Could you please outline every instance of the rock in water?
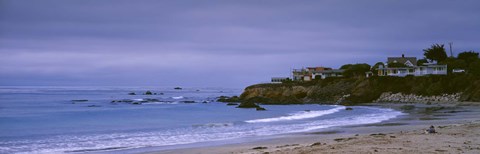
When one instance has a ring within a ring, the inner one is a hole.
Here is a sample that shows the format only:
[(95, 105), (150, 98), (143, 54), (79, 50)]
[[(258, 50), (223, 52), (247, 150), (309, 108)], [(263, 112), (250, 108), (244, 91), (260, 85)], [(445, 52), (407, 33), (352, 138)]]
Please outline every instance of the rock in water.
[(344, 110), (353, 110), (353, 108), (349, 107), (348, 107)]
[(87, 102), (89, 100), (84, 99), (80, 99), (82, 100), (70, 100), (73, 102)]
[(135, 92), (132, 92), (128, 93), (128, 95), (136, 95), (136, 93)]
[(160, 102), (160, 100), (158, 99), (148, 98), (144, 98), (143, 101), (148, 102)]
[(75, 104), (77, 102), (87, 102), (89, 100), (71, 100), (72, 104)]
[(218, 96), (217, 102), (239, 102), (241, 101), (239, 97), (237, 96), (227, 97), (229, 96), (220, 96), (219, 98)]
[(243, 102), (238, 106), (236, 107), (239, 108), (255, 108), (259, 107), (259, 106), (252, 102)]
[(137, 105), (141, 105), (143, 103), (139, 102), (134, 102), (131, 104)]
[(152, 95), (152, 92), (150, 91), (148, 91), (144, 94), (147, 95)]
[(262, 107), (257, 107), (256, 110), (259, 111), (265, 111), (266, 109)]
[(173, 89), (177, 90), (181, 90), (183, 88), (179, 87), (176, 87)]
[(236, 103), (227, 103), (228, 106), (239, 105)]

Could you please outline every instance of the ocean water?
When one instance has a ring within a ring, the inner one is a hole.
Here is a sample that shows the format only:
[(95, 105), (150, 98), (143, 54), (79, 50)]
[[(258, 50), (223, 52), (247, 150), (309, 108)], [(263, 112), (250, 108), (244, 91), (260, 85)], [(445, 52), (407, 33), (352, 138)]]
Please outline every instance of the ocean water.
[[(240, 109), (233, 106), (228, 106), (224, 103), (215, 102), (216, 97), (239, 95), (243, 89), (217, 88), (184, 88), (180, 90), (176, 90), (171, 87), (5, 87), (0, 87), (0, 153), (77, 153), (109, 151), (158, 146), (171, 146), (216, 141), (240, 139), (250, 137), (258, 137), (319, 130), (334, 127), (375, 123), (391, 119), (401, 115), (401, 112), (389, 109), (369, 107), (356, 107), (351, 111), (346, 111), (344, 106), (326, 105), (262, 105), (268, 111), (257, 111), (253, 109)], [(148, 90), (158, 95), (141, 95)], [(133, 91), (138, 95), (127, 95)], [(89, 100), (87, 101), (71, 101), (73, 100)]]

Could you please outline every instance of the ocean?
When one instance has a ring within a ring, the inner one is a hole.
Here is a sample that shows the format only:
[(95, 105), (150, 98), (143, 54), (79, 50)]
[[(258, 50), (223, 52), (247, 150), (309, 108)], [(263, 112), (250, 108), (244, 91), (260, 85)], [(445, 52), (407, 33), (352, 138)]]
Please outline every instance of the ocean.
[[(267, 111), (257, 111), (253, 109), (241, 109), (215, 101), (218, 96), (232, 96), (241, 94), (242, 89), (222, 88), (183, 87), (179, 90), (172, 87), (22, 87), (0, 86), (0, 153), (71, 153), (110, 152), (118, 150), (152, 147), (163, 147), (220, 141), (241, 140), (247, 138), (259, 138), (292, 133), (306, 132), (345, 126), (376, 123), (388, 120), (404, 114), (391, 109), (360, 106), (356, 106), (351, 110), (345, 110), (346, 106), (313, 104), (305, 105), (262, 105)], [(147, 91), (151, 91), (153, 95), (143, 95)], [(137, 95), (129, 95), (132, 91)]]

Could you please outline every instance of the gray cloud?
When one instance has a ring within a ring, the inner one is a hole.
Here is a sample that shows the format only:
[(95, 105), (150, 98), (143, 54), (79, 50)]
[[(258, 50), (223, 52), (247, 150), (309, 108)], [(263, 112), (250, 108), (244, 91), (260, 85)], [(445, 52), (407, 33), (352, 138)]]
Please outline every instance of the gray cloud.
[(338, 67), (346, 63), (374, 63), (378, 61), (384, 61), (386, 56), (393, 56), (403, 54), (422, 57), (422, 49), (434, 43), (443, 43), (454, 42), (454, 48), (457, 53), (465, 50), (478, 50), (480, 19), (477, 7), (480, 3), (474, 0), (456, 1), (395, 1), (391, 0), (351, 1), (154, 1), (104, 0), (64, 1), (2, 0), (0, 6), (0, 85), (63, 85), (67, 84), (94, 85), (151, 85), (242, 86), (268, 80), (272, 76), (288, 76), (290, 68), (316, 65)]

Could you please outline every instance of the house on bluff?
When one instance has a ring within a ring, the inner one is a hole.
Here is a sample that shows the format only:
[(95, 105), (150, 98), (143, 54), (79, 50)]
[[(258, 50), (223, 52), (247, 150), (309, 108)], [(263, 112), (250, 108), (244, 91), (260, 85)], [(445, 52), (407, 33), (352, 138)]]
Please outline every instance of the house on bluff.
[(417, 63), (417, 58), (415, 57), (405, 57), (402, 53), (402, 57), (388, 57), (387, 60), (387, 65), (380, 65), (378, 69), (378, 76), (396, 76), (403, 77), (409, 75), (417, 76), (432, 75), (447, 75), (447, 65), (441, 65), (434, 63), (426, 63), (419, 65)]
[(296, 81), (309, 81), (313, 80), (317, 78), (324, 79), (328, 77), (341, 77), (344, 75), (342, 74), (344, 70), (334, 69), (327, 67), (306, 67), (308, 68), (297, 69), (293, 69), (292, 74), (293, 80)]

